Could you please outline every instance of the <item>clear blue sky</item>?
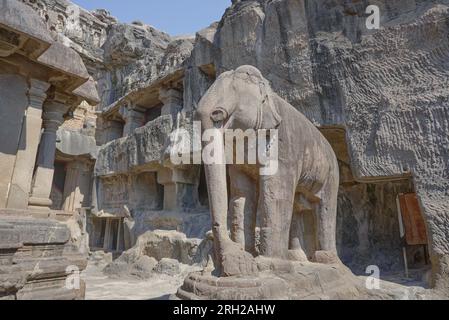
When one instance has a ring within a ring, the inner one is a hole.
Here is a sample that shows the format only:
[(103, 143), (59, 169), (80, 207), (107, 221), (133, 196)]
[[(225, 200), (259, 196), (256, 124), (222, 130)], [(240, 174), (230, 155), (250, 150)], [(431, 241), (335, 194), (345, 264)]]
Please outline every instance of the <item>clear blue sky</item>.
[(88, 10), (103, 8), (107, 10), (122, 22), (130, 22), (138, 20), (153, 26), (172, 35), (183, 35), (192, 34), (210, 25), (212, 22), (220, 20), (226, 8), (231, 5), (231, 0), (71, 0), (75, 3)]

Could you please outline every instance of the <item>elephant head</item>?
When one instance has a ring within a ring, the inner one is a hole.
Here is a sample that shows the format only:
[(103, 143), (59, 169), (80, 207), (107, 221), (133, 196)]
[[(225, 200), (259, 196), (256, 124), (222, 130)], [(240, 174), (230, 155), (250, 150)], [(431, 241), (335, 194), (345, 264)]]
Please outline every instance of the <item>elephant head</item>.
[[(197, 116), (201, 121), (203, 130), (218, 129), (223, 133), (223, 129), (268, 129), (273, 129), (279, 126), (281, 119), (272, 100), (273, 94), (268, 83), (257, 69), (251, 66), (243, 66), (233, 71), (229, 71), (221, 74), (200, 101), (197, 110)], [(227, 230), (227, 217), (228, 207), (226, 169), (226, 164), (205, 164), (205, 171), (207, 182), (212, 219), (216, 256), (218, 260), (218, 270), (221, 276), (227, 276), (249, 274), (256, 272), (256, 266), (252, 255), (246, 252), (230, 239)]]
[(273, 129), (279, 126), (281, 119), (277, 111), (272, 98), (274, 93), (272, 91), (268, 82), (262, 75), (259, 70), (254, 67), (245, 65), (240, 67), (234, 71), (229, 71), (221, 74), (201, 100), (197, 110), (204, 128), (223, 127), (233, 129)]

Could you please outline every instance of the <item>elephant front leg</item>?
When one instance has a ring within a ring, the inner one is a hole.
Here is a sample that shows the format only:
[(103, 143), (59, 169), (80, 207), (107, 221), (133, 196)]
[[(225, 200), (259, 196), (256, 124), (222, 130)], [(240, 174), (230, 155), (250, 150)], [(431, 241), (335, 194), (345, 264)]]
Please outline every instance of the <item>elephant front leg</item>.
[(308, 259), (303, 248), (302, 241), (304, 237), (302, 225), (302, 216), (301, 211), (294, 208), (294, 213), (293, 211), (290, 233), (289, 256), (289, 260), (298, 261), (308, 261)]
[(321, 199), (317, 207), (317, 220), (318, 222), (317, 227), (319, 250), (315, 252), (313, 261), (320, 263), (333, 263), (340, 262), (337, 252), (336, 243), (336, 224), (337, 208), (338, 186), (338, 172), (335, 176), (331, 176), (324, 185), (319, 195)]
[(287, 174), (278, 176), (261, 176), (260, 180), (258, 212), (261, 218), (260, 243), (260, 255), (267, 257), (274, 257), (284, 259), (288, 259), (289, 253), (290, 227), (292, 218), (293, 204), (296, 182), (293, 176)]
[(231, 239), (244, 247), (246, 251), (254, 255), (256, 254), (255, 241), (256, 217), (256, 210), (257, 186), (255, 186), (255, 182), (244, 173), (232, 167), (229, 170), (231, 181), (231, 199), (230, 203), (231, 223)]

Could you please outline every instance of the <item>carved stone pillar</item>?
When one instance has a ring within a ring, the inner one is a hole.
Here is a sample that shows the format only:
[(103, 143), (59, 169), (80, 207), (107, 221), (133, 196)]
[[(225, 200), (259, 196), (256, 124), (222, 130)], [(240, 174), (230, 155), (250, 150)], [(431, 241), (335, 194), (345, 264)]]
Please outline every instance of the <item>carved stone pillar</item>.
[(68, 97), (64, 95), (56, 93), (54, 99), (45, 103), (44, 107), (43, 122), (44, 131), (41, 138), (37, 162), (37, 168), (34, 180), (34, 185), (32, 191), (32, 195), (29, 201), (29, 208), (35, 208), (50, 207), (52, 203), (50, 199), (54, 172), (54, 166), (56, 146), (56, 133), (59, 127), (64, 122), (63, 115), (68, 111), (69, 107), (67, 104)]
[(107, 143), (114, 140), (121, 138), (123, 135), (123, 125), (121, 122), (113, 120), (107, 120), (104, 122), (103, 129), (103, 135), (104, 143)]
[(27, 209), (28, 205), (30, 191), (36, 156), (38, 148), (42, 123), (42, 110), (43, 104), (47, 96), (46, 92), (51, 84), (31, 78), (28, 93), (29, 104), (26, 112), (26, 116), (22, 125), (21, 136), (12, 178), (7, 204), (7, 208), (23, 209)]
[(105, 226), (105, 230), (103, 244), (103, 248), (105, 252), (109, 251), (110, 250), (111, 236), (111, 219), (107, 218), (106, 217)]
[(67, 212), (73, 212), (77, 210), (87, 206), (89, 203), (89, 198), (91, 179), (91, 167), (88, 163), (80, 161), (74, 161), (67, 164), (66, 169), (66, 175), (64, 189), (64, 199), (63, 210)]
[(159, 98), (163, 103), (164, 104), (162, 108), (161, 115), (175, 115), (182, 110), (183, 104), (183, 96), (181, 92), (175, 89), (169, 88), (171, 89), (162, 88), (159, 94)]
[(167, 211), (181, 211), (197, 207), (198, 203), (198, 188), (199, 176), (197, 170), (190, 168), (186, 170), (175, 168), (163, 168), (158, 171), (158, 178), (157, 176), (158, 183), (164, 186), (164, 198), (163, 209)]
[(140, 108), (136, 106), (132, 106), (131, 104), (126, 107), (122, 108), (121, 113), (123, 117), (125, 120), (125, 124), (123, 132), (123, 136), (127, 136), (133, 133), (136, 129), (145, 125), (145, 116), (144, 109)]

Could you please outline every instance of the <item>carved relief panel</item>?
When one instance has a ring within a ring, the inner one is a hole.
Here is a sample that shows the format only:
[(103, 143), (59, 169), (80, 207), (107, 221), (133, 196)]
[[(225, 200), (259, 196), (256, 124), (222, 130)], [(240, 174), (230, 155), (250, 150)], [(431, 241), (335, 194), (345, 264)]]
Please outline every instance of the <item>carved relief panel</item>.
[(127, 214), (127, 209), (131, 212), (138, 211), (142, 211), (161, 210), (162, 208), (164, 193), (163, 186), (157, 183), (156, 173), (150, 172), (144, 172), (135, 174), (100, 178), (100, 185), (98, 197), (100, 201), (100, 207), (102, 211), (108, 214), (115, 214), (120, 215)]
[(122, 211), (124, 206), (128, 203), (129, 194), (128, 189), (128, 176), (115, 176), (113, 177), (101, 178), (99, 199), (101, 200), (101, 206), (102, 210), (108, 213), (118, 213)]

